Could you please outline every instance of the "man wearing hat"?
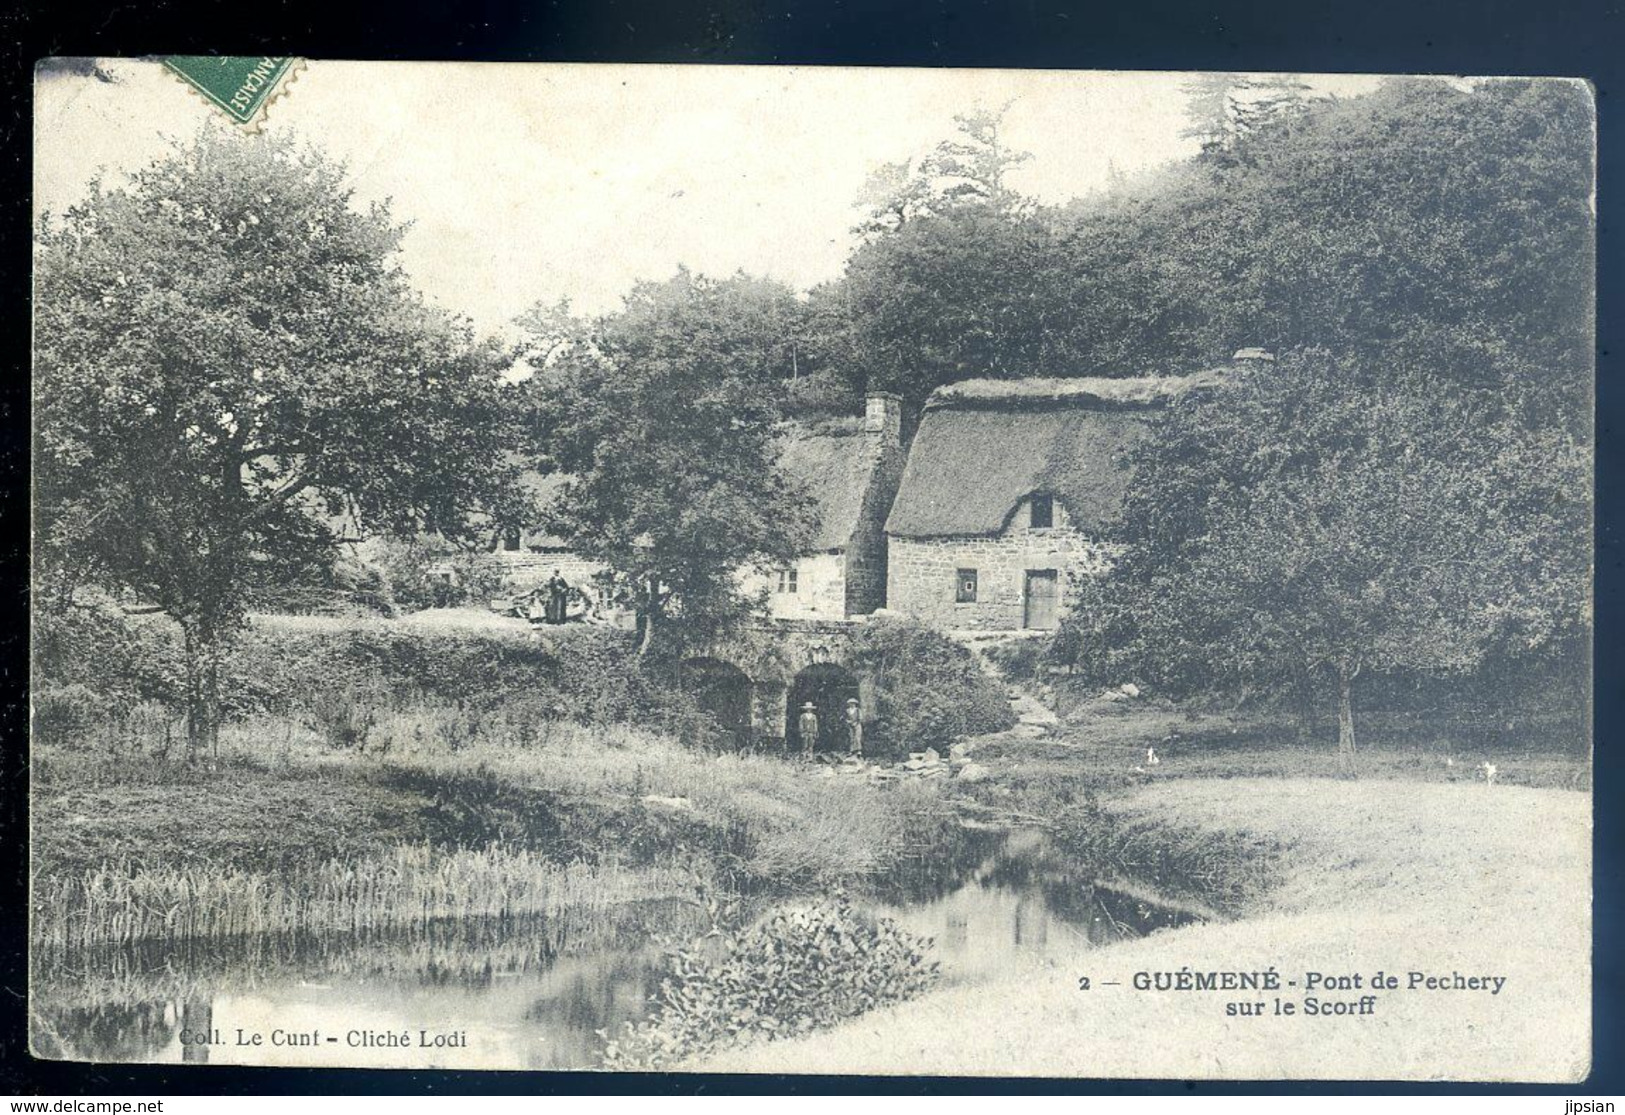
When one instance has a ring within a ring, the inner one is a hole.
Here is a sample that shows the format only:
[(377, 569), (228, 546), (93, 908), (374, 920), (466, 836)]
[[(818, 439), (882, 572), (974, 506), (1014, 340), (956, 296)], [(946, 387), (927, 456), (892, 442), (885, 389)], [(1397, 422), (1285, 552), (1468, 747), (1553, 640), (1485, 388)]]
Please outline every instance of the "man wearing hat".
[(819, 721), (813, 702), (806, 702), (802, 707), (797, 724), (803, 752), (806, 756), (811, 756), (819, 736)]
[(849, 698), (846, 703), (845, 710), (845, 722), (849, 743), (849, 752), (851, 756), (861, 758), (863, 751), (863, 727), (861, 717), (861, 707), (859, 701), (855, 698)]

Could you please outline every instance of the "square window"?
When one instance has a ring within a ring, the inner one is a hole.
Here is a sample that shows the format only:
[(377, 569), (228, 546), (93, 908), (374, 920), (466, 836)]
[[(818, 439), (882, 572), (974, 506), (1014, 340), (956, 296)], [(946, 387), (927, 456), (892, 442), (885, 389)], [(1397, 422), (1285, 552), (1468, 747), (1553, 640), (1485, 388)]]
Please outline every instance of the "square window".
[(798, 573), (795, 568), (779, 570), (776, 591), (781, 594), (795, 594), (798, 590)]
[(1053, 526), (1053, 497), (1049, 495), (1033, 495), (1030, 501), (1030, 527), (1035, 528), (1049, 528)]
[(974, 569), (958, 569), (957, 573), (956, 588), (956, 603), (972, 603), (977, 601), (978, 577), (978, 571)]

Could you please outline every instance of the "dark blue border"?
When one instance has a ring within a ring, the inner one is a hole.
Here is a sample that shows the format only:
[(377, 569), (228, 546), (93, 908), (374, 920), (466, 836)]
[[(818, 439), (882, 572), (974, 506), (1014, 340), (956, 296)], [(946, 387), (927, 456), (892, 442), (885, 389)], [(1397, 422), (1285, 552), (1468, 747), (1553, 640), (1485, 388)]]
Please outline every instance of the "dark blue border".
[[(0, 52), (6, 83), (0, 241), (11, 373), (0, 379), (0, 522), (12, 528), (0, 534), (0, 728), (5, 738), (0, 773), (0, 948), (0, 1088), (15, 1093), (235, 1094), (862, 1093), (1250, 1093), (1625, 1094), (1620, 1004), (1625, 1003), (1625, 941), (1621, 937), (1621, 764), (1613, 750), (1624, 690), (1617, 667), (1621, 594), (1619, 392), (1613, 381), (1621, 339), (1618, 321), (1599, 313), (1596, 861), (1594, 1073), (1583, 1087), (1425, 1085), (1372, 1083), (1206, 1083), (830, 1077), (683, 1077), (565, 1074), (85, 1066), (33, 1061), (27, 1054), (24, 1023), (26, 791), (28, 327), (32, 65), (47, 55), (278, 54), (330, 58), (1252, 70), (1564, 75), (1590, 78), (1597, 87), (1601, 135), (1600, 196), (1611, 204), (1620, 187), (1620, 131), (1613, 107), (1625, 45), (1618, 3), (1376, 0), (1203, 4), (1156, 0), (1087, 4), (1056, 0), (813, 3), (802, 0), (569, 0), (518, 2), (417, 0), (365, 7), (320, 0), (269, 0), (226, 7), (198, 2), (73, 4), (23, 0), (9, 5)], [(1622, 306), (1617, 207), (1604, 203), (1599, 230), (1600, 308)]]

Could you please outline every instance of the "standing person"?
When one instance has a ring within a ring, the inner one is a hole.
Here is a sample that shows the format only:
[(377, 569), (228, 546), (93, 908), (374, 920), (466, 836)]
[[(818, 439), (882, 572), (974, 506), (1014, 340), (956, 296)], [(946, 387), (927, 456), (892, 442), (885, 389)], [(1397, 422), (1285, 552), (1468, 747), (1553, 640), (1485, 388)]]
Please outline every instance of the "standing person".
[(798, 721), (798, 732), (801, 742), (803, 754), (810, 757), (814, 750), (819, 734), (819, 721), (813, 702), (808, 702), (803, 705)]
[(540, 590), (533, 590), (524, 602), (523, 607), (525, 617), (533, 626), (548, 622), (549, 618), (544, 593)]
[(555, 569), (552, 577), (547, 583), (547, 622), (554, 624), (561, 624), (565, 621), (569, 587), (567, 582), (563, 579), (559, 570)]
[(849, 744), (849, 753), (854, 757), (862, 758), (863, 752), (863, 728), (860, 702), (855, 698), (849, 698), (846, 703), (845, 712), (845, 723)]

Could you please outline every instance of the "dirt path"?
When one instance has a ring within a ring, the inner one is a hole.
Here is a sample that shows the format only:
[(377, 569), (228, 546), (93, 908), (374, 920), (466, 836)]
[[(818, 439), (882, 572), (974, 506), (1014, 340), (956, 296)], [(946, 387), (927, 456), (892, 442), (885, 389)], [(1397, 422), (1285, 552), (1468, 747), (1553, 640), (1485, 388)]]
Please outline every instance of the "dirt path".
[[(999, 981), (948, 988), (911, 1003), (871, 1014), (831, 1033), (739, 1051), (694, 1067), (712, 1071), (1206, 1078), (1362, 1078), (1565, 1081), (1583, 1079), (1589, 1065), (1590, 796), (1576, 792), (1462, 784), (1243, 779), (1191, 780), (1148, 786), (1112, 803), (1116, 809), (1146, 812), (1183, 824), (1252, 831), (1290, 844), (1284, 881), (1254, 918), (1175, 930), (1105, 950), (1080, 949), (1073, 962), (1038, 966)], [(1135, 973), (1257, 971), (1273, 966), (1296, 985), (1274, 993), (1135, 991)], [(1379, 992), (1370, 1015), (1310, 1017), (1302, 1013), (1305, 997), (1357, 1001), (1370, 991), (1312, 992), (1303, 985), (1309, 972), (1359, 975), (1365, 985), (1378, 969), (1400, 976), (1401, 990)], [(1505, 977), (1498, 995), (1487, 991), (1404, 989), (1413, 971), (1436, 977)], [(1277, 995), (1300, 1005), (1296, 1016), (1228, 1016), (1228, 1002), (1272, 1002)], [(1090, 977), (1091, 991), (1078, 990), (1080, 976)]]

